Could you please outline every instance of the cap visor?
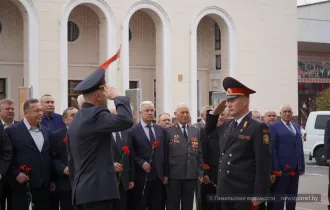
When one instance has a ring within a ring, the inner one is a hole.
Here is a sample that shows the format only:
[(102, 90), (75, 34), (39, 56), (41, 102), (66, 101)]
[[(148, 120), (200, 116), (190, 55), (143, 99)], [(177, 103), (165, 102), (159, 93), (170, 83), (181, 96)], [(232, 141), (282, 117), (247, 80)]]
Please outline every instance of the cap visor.
[(232, 96), (227, 96), (226, 99), (233, 99), (238, 97), (240, 96), (236, 96), (234, 95)]

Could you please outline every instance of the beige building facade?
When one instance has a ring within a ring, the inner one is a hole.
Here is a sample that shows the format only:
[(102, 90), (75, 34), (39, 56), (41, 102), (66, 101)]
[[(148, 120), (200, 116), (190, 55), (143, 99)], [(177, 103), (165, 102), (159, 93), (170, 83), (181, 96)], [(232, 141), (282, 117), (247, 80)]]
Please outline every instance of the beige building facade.
[(173, 114), (177, 103), (184, 102), (190, 106), (193, 123), (197, 120), (200, 107), (211, 103), (212, 92), (223, 92), (222, 79), (227, 76), (233, 76), (258, 92), (251, 97), (251, 109), (258, 109), (263, 115), (263, 110), (270, 108), (278, 110), (283, 103), (290, 103), (296, 112), (298, 107), (297, 66), (297, 11), (296, 2), (287, 0), (221, 1), (206, 0), (202, 1), (128, 0), (117, 1), (111, 0), (74, 0), (52, 1), (22, 0), (0, 0), (0, 97), (9, 97), (16, 101), (18, 100), (18, 86), (33, 86), (33, 97), (38, 98), (46, 93), (54, 95), (56, 102), (56, 111), (60, 112), (73, 103), (77, 93), (72, 92), (73, 87), (121, 48), (121, 57), (107, 69), (107, 81), (109, 85), (119, 87), (123, 93), (127, 89), (137, 88), (141, 90), (142, 100), (155, 101), (157, 113), (166, 112)]

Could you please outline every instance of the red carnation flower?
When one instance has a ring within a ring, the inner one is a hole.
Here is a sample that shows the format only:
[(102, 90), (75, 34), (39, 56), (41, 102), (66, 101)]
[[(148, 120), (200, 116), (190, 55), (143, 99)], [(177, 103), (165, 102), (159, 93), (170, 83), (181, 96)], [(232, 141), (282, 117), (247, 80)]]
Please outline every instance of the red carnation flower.
[(154, 149), (158, 147), (159, 143), (158, 141), (154, 141), (152, 145), (153, 150)]
[(203, 164), (205, 170), (210, 170), (210, 166), (207, 164)]
[(286, 169), (290, 169), (291, 167), (287, 164), (285, 167)]
[(296, 173), (293, 171), (292, 171), (288, 174), (291, 176), (295, 176)]
[(67, 138), (65, 137), (63, 140), (64, 144), (65, 143), (67, 142)]
[(125, 154), (128, 155), (130, 154), (130, 151), (128, 146), (123, 146), (122, 149)]

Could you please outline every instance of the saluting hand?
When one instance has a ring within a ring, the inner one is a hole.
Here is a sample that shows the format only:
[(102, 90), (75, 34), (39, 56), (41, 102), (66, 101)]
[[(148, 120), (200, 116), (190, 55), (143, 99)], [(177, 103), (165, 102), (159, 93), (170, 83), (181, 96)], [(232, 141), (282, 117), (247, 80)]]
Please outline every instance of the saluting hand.
[(107, 86), (105, 87), (104, 88), (104, 93), (109, 100), (112, 100), (118, 96), (120, 96), (120, 94), (119, 90), (113, 87), (109, 87)]
[(115, 170), (117, 172), (122, 172), (123, 170), (123, 169), (122, 165), (116, 162), (114, 162)]
[(213, 110), (213, 114), (216, 115), (223, 113), (226, 107), (226, 100), (222, 100)]

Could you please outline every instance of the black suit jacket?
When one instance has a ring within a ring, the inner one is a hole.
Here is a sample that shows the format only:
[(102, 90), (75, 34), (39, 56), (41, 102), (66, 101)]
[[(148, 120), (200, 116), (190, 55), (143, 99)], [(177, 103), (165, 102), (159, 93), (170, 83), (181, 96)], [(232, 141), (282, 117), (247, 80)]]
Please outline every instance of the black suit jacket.
[[(134, 159), (136, 170), (136, 180), (145, 180), (146, 174), (142, 167), (144, 162), (149, 162), (150, 157), (152, 153), (152, 146), (142, 127), (141, 122), (132, 127), (131, 129), (134, 154)], [(153, 124), (155, 132), (155, 139), (159, 142), (159, 146), (155, 150), (155, 163), (157, 168), (157, 172), (158, 178), (162, 180), (164, 176), (168, 177), (169, 173), (168, 164), (168, 145), (166, 141), (166, 133), (165, 129), (161, 127), (156, 124)]]
[(7, 128), (6, 131), (11, 142), (13, 148), (13, 152), (12, 169), (11, 167), (12, 175), (12, 187), (17, 187), (21, 186), (16, 180), (17, 175), (21, 172), (20, 167), (21, 165), (25, 165), (32, 169), (29, 175), (30, 179), (30, 185), (32, 188), (36, 188), (44, 186), (47, 187), (49, 186), (51, 178), (51, 161), (50, 138), (50, 134), (48, 130), (44, 125), (40, 125), (40, 129), (43, 135), (44, 139), (43, 147), (41, 153), (38, 149), (31, 135), (28, 130), (23, 121), (21, 121)]
[(63, 191), (70, 191), (71, 187), (68, 175), (64, 174), (64, 169), (67, 167), (68, 163), (67, 164), (68, 156), (66, 147), (66, 143), (64, 140), (66, 137), (67, 132), (67, 128), (65, 127), (54, 131), (51, 135), (51, 144), (52, 158), (52, 162), (53, 170), (55, 171), (56, 175), (56, 190)]
[(324, 146), (326, 159), (329, 160), (330, 158), (330, 119), (328, 120), (327, 120), (324, 136)]
[(7, 171), (11, 163), (13, 154), (12, 147), (11, 143), (5, 130), (3, 125), (0, 120), (0, 173), (3, 179), (7, 172)]
[(210, 166), (210, 170), (205, 170), (205, 174), (208, 175), (211, 181), (216, 183), (217, 181), (218, 169), (218, 165), (220, 154), (220, 143), (221, 139), (219, 139), (219, 136), (217, 130), (215, 130), (209, 135), (205, 135), (202, 144), (203, 158), (204, 164), (206, 164)]
[(82, 109), (78, 111), (69, 127), (67, 135), (67, 145), (68, 157), (69, 175), (72, 188), (72, 199), (73, 205), (83, 204), (114, 199), (119, 199), (119, 191), (118, 193), (112, 150), (113, 142), (111, 138), (113, 132), (115, 132), (129, 129), (133, 124), (133, 119), (129, 102), (129, 98), (124, 96), (120, 96), (113, 99), (116, 106), (117, 114), (111, 114), (107, 107), (101, 106), (96, 106), (88, 103), (84, 103)]
[[(124, 162), (122, 162), (124, 169), (123, 173), (122, 171), (120, 180), (125, 190), (129, 189), (128, 188), (129, 182), (134, 182), (135, 175), (134, 174), (135, 171), (133, 159), (133, 154), (131, 153), (129, 155), (124, 154), (124, 153), (121, 147), (120, 149), (114, 142), (113, 150), (114, 158), (114, 162), (121, 163), (122, 160)], [(130, 151), (131, 152), (133, 151), (132, 146), (132, 136), (130, 130), (126, 130), (121, 132), (121, 137), (123, 146), (128, 146)], [(119, 159), (115, 158), (117, 157), (121, 157)], [(112, 139), (114, 139), (113, 137), (112, 135)]]
[(220, 143), (220, 151), (218, 181), (217, 195), (232, 195), (243, 194), (247, 196), (259, 196), (263, 197), (267, 195), (269, 184), (269, 175), (271, 171), (271, 153), (269, 145), (270, 141), (270, 135), (268, 127), (265, 123), (256, 118), (252, 117), (252, 113), (250, 111), (234, 129), (234, 119), (225, 120), (221, 126), (217, 127), (217, 122), (219, 115), (213, 115), (208, 113), (206, 121), (206, 129), (207, 133), (217, 130), (218, 132)]

